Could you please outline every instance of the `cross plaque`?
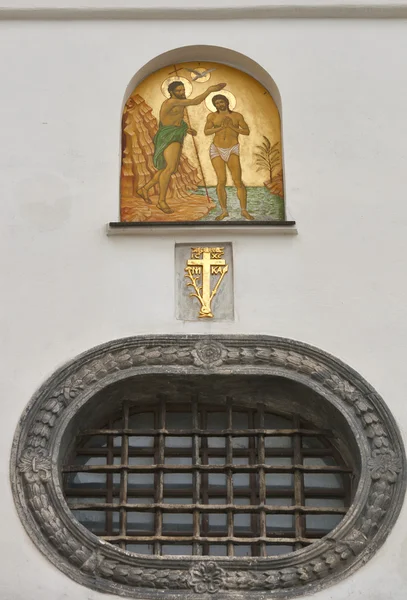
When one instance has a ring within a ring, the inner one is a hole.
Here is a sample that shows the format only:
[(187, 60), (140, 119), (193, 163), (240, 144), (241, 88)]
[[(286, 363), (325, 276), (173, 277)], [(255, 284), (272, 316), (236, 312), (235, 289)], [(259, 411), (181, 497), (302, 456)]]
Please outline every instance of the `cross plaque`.
[[(187, 281), (187, 286), (194, 288), (190, 295), (192, 297), (196, 297), (200, 303), (199, 318), (213, 318), (213, 314), (211, 306), (212, 301), (217, 293), (222, 282), (229, 268), (224, 257), (224, 247), (195, 247), (191, 249), (191, 258), (187, 260), (185, 269)], [(217, 281), (212, 281), (212, 276), (218, 275)]]

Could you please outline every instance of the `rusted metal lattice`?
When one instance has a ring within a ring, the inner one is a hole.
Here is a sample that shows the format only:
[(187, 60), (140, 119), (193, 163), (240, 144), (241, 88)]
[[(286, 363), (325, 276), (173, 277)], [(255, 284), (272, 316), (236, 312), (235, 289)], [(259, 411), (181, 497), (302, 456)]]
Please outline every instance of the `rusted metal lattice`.
[(264, 556), (283, 554), (299, 549), (326, 535), (340, 522), (351, 501), (352, 474), (337, 450), (329, 432), (312, 428), (298, 418), (277, 415), (261, 404), (249, 408), (235, 405), (230, 397), (221, 405), (200, 404), (196, 399), (185, 405), (162, 399), (147, 405), (123, 404), (122, 414), (114, 415), (104, 428), (84, 431), (78, 436), (73, 463), (64, 466), (64, 490), (70, 508), (81, 523), (102, 539), (135, 553), (162, 555)]

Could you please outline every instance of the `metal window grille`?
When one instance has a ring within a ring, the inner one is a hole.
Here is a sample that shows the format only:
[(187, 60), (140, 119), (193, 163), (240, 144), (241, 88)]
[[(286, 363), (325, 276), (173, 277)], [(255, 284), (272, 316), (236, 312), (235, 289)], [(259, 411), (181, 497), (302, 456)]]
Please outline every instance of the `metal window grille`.
[(236, 405), (230, 397), (222, 404), (210, 405), (194, 400), (186, 405), (163, 399), (142, 406), (125, 402), (120, 415), (115, 414), (103, 428), (83, 431), (78, 435), (72, 463), (63, 466), (65, 495), (75, 517), (92, 532), (104, 540), (134, 553), (161, 555), (196, 555), (264, 557), (289, 553), (308, 545), (328, 534), (342, 519), (351, 501), (352, 471), (344, 462), (329, 431), (318, 430), (294, 416), (288, 417), (271, 413), (265, 405), (259, 404), (250, 408)]

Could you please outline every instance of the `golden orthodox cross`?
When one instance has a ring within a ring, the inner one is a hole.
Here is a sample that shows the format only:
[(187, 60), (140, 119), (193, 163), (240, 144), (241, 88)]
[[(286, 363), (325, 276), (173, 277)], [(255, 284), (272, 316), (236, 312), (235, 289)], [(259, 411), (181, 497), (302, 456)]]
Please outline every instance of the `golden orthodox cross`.
[[(228, 270), (225, 259), (220, 258), (223, 254), (223, 248), (193, 248), (191, 254), (193, 258), (187, 260), (186, 275), (191, 281), (187, 286), (192, 286), (196, 291), (190, 295), (197, 297), (201, 304), (201, 308), (199, 314), (199, 318), (211, 318), (214, 316), (211, 309), (211, 302), (218, 290), (221, 282)], [(211, 275), (220, 274), (220, 276), (215, 286), (211, 291)], [(201, 286), (199, 281), (201, 275)]]
[(177, 77), (179, 74), (178, 72), (179, 70), (175, 64), (172, 66), (174, 66), (174, 70), (170, 72), (169, 71), (169, 75), (171, 75), (175, 74)]

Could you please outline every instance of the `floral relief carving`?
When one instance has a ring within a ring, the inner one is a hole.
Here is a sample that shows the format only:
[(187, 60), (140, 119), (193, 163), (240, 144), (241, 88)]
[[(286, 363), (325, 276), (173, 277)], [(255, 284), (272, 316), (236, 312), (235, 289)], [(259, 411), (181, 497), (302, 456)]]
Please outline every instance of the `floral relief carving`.
[(207, 593), (213, 594), (224, 588), (225, 577), (225, 573), (223, 569), (218, 566), (215, 562), (202, 562), (192, 568), (189, 575), (188, 582), (190, 587), (198, 594)]
[(218, 342), (209, 340), (209, 341), (198, 342), (195, 347), (191, 352), (196, 366), (201, 367), (212, 368), (221, 366), (227, 355), (226, 349)]
[(381, 448), (373, 450), (371, 458), (369, 459), (368, 464), (371, 474), (372, 479), (375, 480), (382, 479), (386, 481), (390, 484), (395, 484), (398, 475), (401, 471), (402, 467), (402, 462), (400, 458), (396, 456), (394, 452), (390, 450)]
[(42, 448), (36, 450), (28, 447), (21, 457), (19, 465), (19, 471), (24, 474), (25, 481), (30, 484), (38, 482), (47, 482), (50, 478), (50, 460), (47, 451)]
[[(49, 381), (23, 418), (17, 433), (13, 461), (16, 468), (13, 489), (20, 515), (31, 537), (61, 569), (78, 581), (96, 589), (141, 598), (150, 590), (171, 590), (172, 599), (188, 593), (211, 595), (218, 592), (266, 592), (271, 596), (280, 590), (289, 595), (305, 585), (311, 591), (313, 584), (325, 584), (355, 568), (383, 542), (401, 506), (405, 484), (404, 456), (399, 435), (391, 418), (382, 417), (387, 414), (383, 401), (359, 376), (323, 352), (289, 340), (251, 336), (214, 338), (172, 336), (165, 338), (132, 338), (108, 344), (83, 356)], [(316, 543), (321, 551), (296, 566), (288, 554), (285, 566), (283, 557), (277, 570), (271, 562), (261, 562), (256, 567), (254, 558), (244, 567), (224, 558), (184, 562), (181, 558), (168, 568), (155, 557), (140, 559), (127, 553), (121, 553), (90, 534), (84, 536), (73, 521), (68, 523), (60, 513), (60, 508), (51, 490), (60, 484), (51, 477), (51, 443), (65, 410), (85, 392), (102, 389), (104, 379), (127, 370), (134, 376), (137, 368), (163, 367), (192, 368), (206, 374), (227, 367), (231, 373), (248, 366), (266, 370), (273, 367), (297, 373), (321, 385), (347, 407), (351, 407), (358, 423), (358, 434), (366, 439), (370, 452), (367, 460), (370, 485), (356, 519), (341, 528), (342, 533)], [(29, 512), (38, 528), (33, 528), (26, 516)]]

